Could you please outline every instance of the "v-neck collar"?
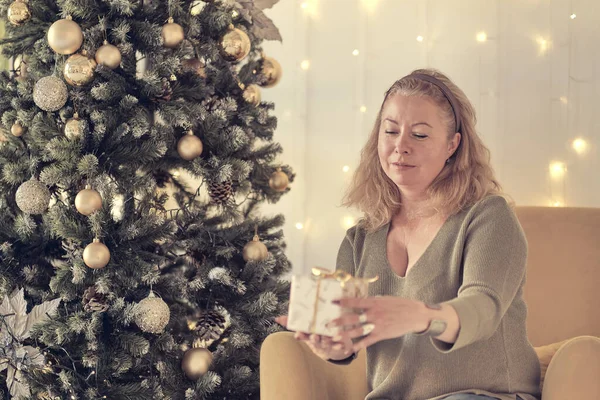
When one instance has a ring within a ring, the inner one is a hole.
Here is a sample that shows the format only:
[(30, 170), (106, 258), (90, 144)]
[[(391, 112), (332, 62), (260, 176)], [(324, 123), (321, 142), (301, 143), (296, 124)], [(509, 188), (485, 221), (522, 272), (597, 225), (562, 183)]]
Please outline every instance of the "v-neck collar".
[(387, 270), (397, 279), (403, 280), (409, 278), (414, 272), (412, 271), (419, 266), (422, 259), (426, 257), (431, 250), (430, 249), (435, 246), (437, 242), (449, 225), (450, 220), (455, 216), (451, 214), (444, 222), (432, 240), (423, 252), (410, 269), (408, 269), (404, 276), (398, 275), (392, 268), (388, 258), (388, 250), (387, 241), (388, 237), (391, 227), (391, 220), (385, 225), (381, 228), (382, 236), (381, 241), (383, 249), (385, 260), (385, 265)]

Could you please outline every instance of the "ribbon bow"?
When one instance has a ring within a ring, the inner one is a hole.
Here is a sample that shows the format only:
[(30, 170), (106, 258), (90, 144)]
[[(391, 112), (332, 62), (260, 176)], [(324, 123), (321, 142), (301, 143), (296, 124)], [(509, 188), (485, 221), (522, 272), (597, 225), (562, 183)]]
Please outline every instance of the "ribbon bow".
[(328, 279), (329, 278), (333, 278), (339, 281), (342, 285), (343, 288), (347, 282), (353, 280), (360, 280), (365, 281), (368, 283), (372, 283), (378, 280), (378, 276), (371, 278), (357, 278), (342, 270), (337, 270), (333, 272), (321, 267), (312, 267), (312, 273), (315, 277)]

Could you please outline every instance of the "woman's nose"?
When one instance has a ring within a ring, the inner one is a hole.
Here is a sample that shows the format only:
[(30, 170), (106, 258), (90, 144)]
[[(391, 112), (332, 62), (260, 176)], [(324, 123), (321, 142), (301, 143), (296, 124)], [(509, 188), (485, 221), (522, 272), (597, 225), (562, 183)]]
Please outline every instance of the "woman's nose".
[(404, 133), (400, 133), (397, 138), (395, 145), (395, 149), (396, 153), (403, 154), (409, 154), (410, 152), (410, 146), (408, 138), (408, 135)]

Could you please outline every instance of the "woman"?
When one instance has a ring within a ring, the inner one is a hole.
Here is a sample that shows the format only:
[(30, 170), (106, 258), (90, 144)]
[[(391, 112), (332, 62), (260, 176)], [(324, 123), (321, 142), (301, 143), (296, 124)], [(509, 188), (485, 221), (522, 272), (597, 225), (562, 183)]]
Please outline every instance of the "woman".
[(522, 297), (528, 244), (517, 219), (501, 192), (489, 163), (489, 152), (475, 132), (475, 111), (464, 93), (439, 71), (417, 70), (394, 83), (386, 94), (344, 204), (357, 207), (364, 212), (364, 218), (347, 232), (338, 254), (337, 267), (359, 277), (379, 276), (379, 280), (370, 286), (368, 299), (341, 299), (336, 303), (362, 312), (346, 314), (330, 324), (339, 328), (339, 334), (333, 338), (296, 333), (318, 356), (336, 363), (350, 363), (361, 349), (367, 350), (367, 375), (370, 392), (365, 399), (413, 400), (436, 399), (539, 399), (539, 361), (526, 335), (526, 306)]

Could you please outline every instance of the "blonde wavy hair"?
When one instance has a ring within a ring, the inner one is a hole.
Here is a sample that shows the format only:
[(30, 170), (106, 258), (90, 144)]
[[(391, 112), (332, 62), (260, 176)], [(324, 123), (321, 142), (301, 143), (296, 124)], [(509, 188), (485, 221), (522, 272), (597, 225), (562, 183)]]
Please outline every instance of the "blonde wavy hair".
[[(437, 212), (442, 212), (449, 216), (459, 212), (487, 196), (493, 194), (503, 195), (501, 186), (496, 179), (490, 163), (490, 152), (476, 132), (476, 111), (462, 90), (455, 85), (447, 76), (434, 69), (417, 69), (410, 74), (425, 74), (433, 76), (445, 84), (454, 95), (459, 104), (461, 125), (460, 132), (462, 137), (458, 148), (428, 188), (428, 198)], [(427, 97), (439, 107), (443, 121), (446, 125), (449, 141), (455, 133), (455, 118), (450, 103), (437, 86), (409, 75), (397, 81), (387, 90), (368, 141), (362, 149), (360, 162), (351, 182), (343, 199), (342, 205), (359, 209), (364, 215), (360, 222), (370, 233), (389, 222), (402, 206), (401, 194), (398, 187), (384, 172), (378, 156), (378, 140), (383, 108), (387, 99), (392, 95)]]

